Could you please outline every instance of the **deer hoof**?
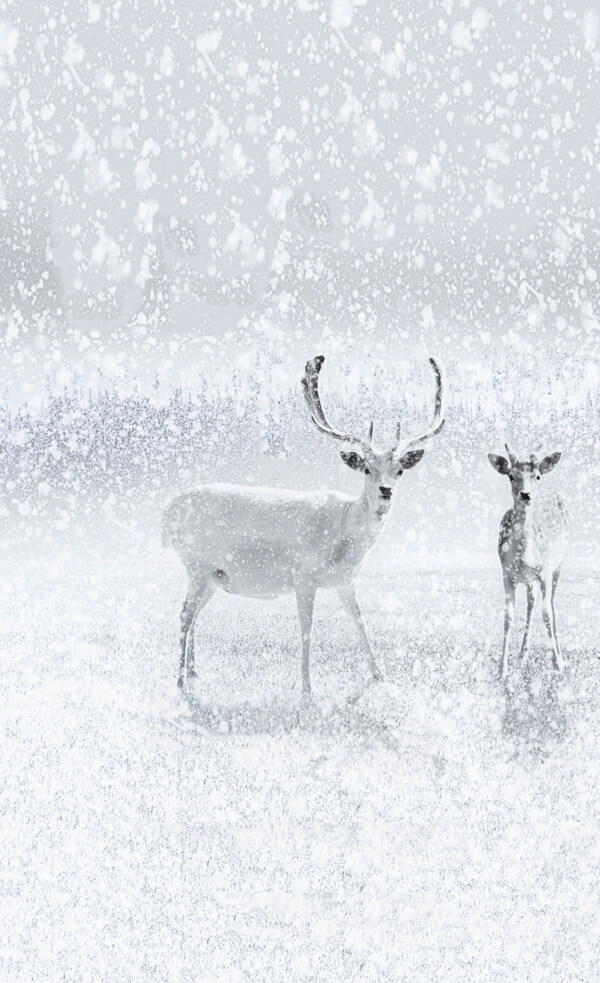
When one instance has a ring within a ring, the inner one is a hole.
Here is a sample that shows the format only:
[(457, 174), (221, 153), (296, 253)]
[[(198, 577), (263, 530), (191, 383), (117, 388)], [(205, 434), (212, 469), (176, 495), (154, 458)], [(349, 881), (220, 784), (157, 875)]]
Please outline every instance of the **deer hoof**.
[(382, 672), (378, 666), (372, 666), (371, 669), (372, 680), (375, 682), (384, 682), (384, 676)]

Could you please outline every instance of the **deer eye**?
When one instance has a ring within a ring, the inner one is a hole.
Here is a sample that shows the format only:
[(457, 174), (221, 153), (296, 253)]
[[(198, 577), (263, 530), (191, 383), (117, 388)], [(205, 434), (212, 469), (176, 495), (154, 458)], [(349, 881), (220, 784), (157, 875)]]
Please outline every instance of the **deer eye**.
[(397, 473), (396, 477), (398, 477), (402, 476), (403, 472), (403, 470), (401, 467), (400, 469)]
[(370, 471), (366, 466), (364, 469), (364, 474), (366, 475), (370, 475), (371, 472)]
[(537, 482), (538, 481), (541, 480), (541, 476), (539, 473), (536, 477)]
[(509, 477), (509, 479), (512, 483), (515, 480), (514, 475), (510, 474)]

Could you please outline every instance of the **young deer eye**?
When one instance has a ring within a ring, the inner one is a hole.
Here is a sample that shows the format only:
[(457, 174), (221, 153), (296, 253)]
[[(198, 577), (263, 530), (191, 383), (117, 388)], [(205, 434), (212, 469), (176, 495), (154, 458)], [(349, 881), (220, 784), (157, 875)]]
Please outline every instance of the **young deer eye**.
[(541, 480), (541, 476), (539, 473), (536, 477), (537, 482), (538, 481)]
[(366, 475), (370, 475), (370, 470), (366, 467), (365, 466), (364, 473)]

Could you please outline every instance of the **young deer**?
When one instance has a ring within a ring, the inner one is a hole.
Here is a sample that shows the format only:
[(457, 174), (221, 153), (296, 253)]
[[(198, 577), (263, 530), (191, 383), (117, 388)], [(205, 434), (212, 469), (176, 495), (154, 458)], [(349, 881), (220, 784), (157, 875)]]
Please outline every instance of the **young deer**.
[(527, 591), (527, 618), (521, 652), (522, 662), (527, 661), (531, 620), (535, 601), (534, 590), (536, 582), (540, 585), (542, 597), (542, 613), (553, 655), (554, 666), (560, 673), (564, 664), (557, 637), (554, 604), (554, 597), (560, 574), (561, 564), (566, 546), (569, 520), (566, 506), (558, 494), (538, 496), (542, 475), (552, 470), (561, 458), (561, 452), (554, 453), (539, 460), (535, 453), (527, 460), (520, 460), (506, 444), (508, 459), (492, 454), (488, 455), (491, 465), (501, 474), (509, 476), (514, 505), (504, 516), (500, 525), (498, 549), (503, 572), (505, 595), (505, 613), (501, 671), (501, 678), (505, 678), (508, 667), (508, 648), (514, 613), (515, 590), (518, 583), (525, 583)]
[(415, 466), (425, 453), (422, 445), (440, 431), (443, 425), (443, 384), (440, 370), (434, 359), (430, 359), (436, 381), (435, 411), (431, 426), (418, 436), (401, 440), (399, 426), (393, 447), (382, 452), (372, 446), (373, 424), (366, 439), (337, 431), (329, 424), (321, 404), (317, 383), (324, 359), (320, 355), (307, 363), (302, 385), (312, 422), (322, 433), (356, 449), (340, 451), (344, 464), (363, 474), (362, 492), (356, 498), (336, 491), (288, 491), (228, 484), (209, 484), (175, 497), (163, 516), (163, 542), (177, 550), (188, 572), (189, 586), (181, 617), (181, 653), (178, 685), (185, 689), (188, 676), (195, 676), (193, 638), (194, 620), (218, 587), (232, 594), (267, 598), (295, 592), (302, 637), (302, 680), (304, 695), (310, 694), (309, 657), (315, 595), (318, 588), (334, 588), (357, 629), (367, 653), (372, 676), (381, 678), (368, 638), (353, 584), (364, 558), (377, 539), (390, 508), (394, 485), (405, 471)]

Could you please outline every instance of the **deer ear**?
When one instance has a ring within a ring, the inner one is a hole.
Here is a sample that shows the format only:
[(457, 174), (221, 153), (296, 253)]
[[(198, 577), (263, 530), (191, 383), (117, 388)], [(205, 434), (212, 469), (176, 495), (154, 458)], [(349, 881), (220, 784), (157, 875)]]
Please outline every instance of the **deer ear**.
[(421, 460), (424, 455), (425, 451), (424, 449), (415, 449), (417, 450), (408, 451), (400, 460), (400, 468), (403, 470), (407, 470), (413, 468)]
[(556, 452), (545, 457), (538, 465), (538, 469), (541, 474), (547, 473), (553, 469), (559, 461), (562, 455), (562, 452)]
[(351, 452), (341, 451), (341, 457), (345, 464), (353, 470), (364, 471), (365, 469), (365, 460), (362, 456), (355, 452)]
[(504, 475), (508, 475), (511, 469), (508, 461), (504, 457), (492, 454), (488, 454), (488, 458), (495, 470)]

